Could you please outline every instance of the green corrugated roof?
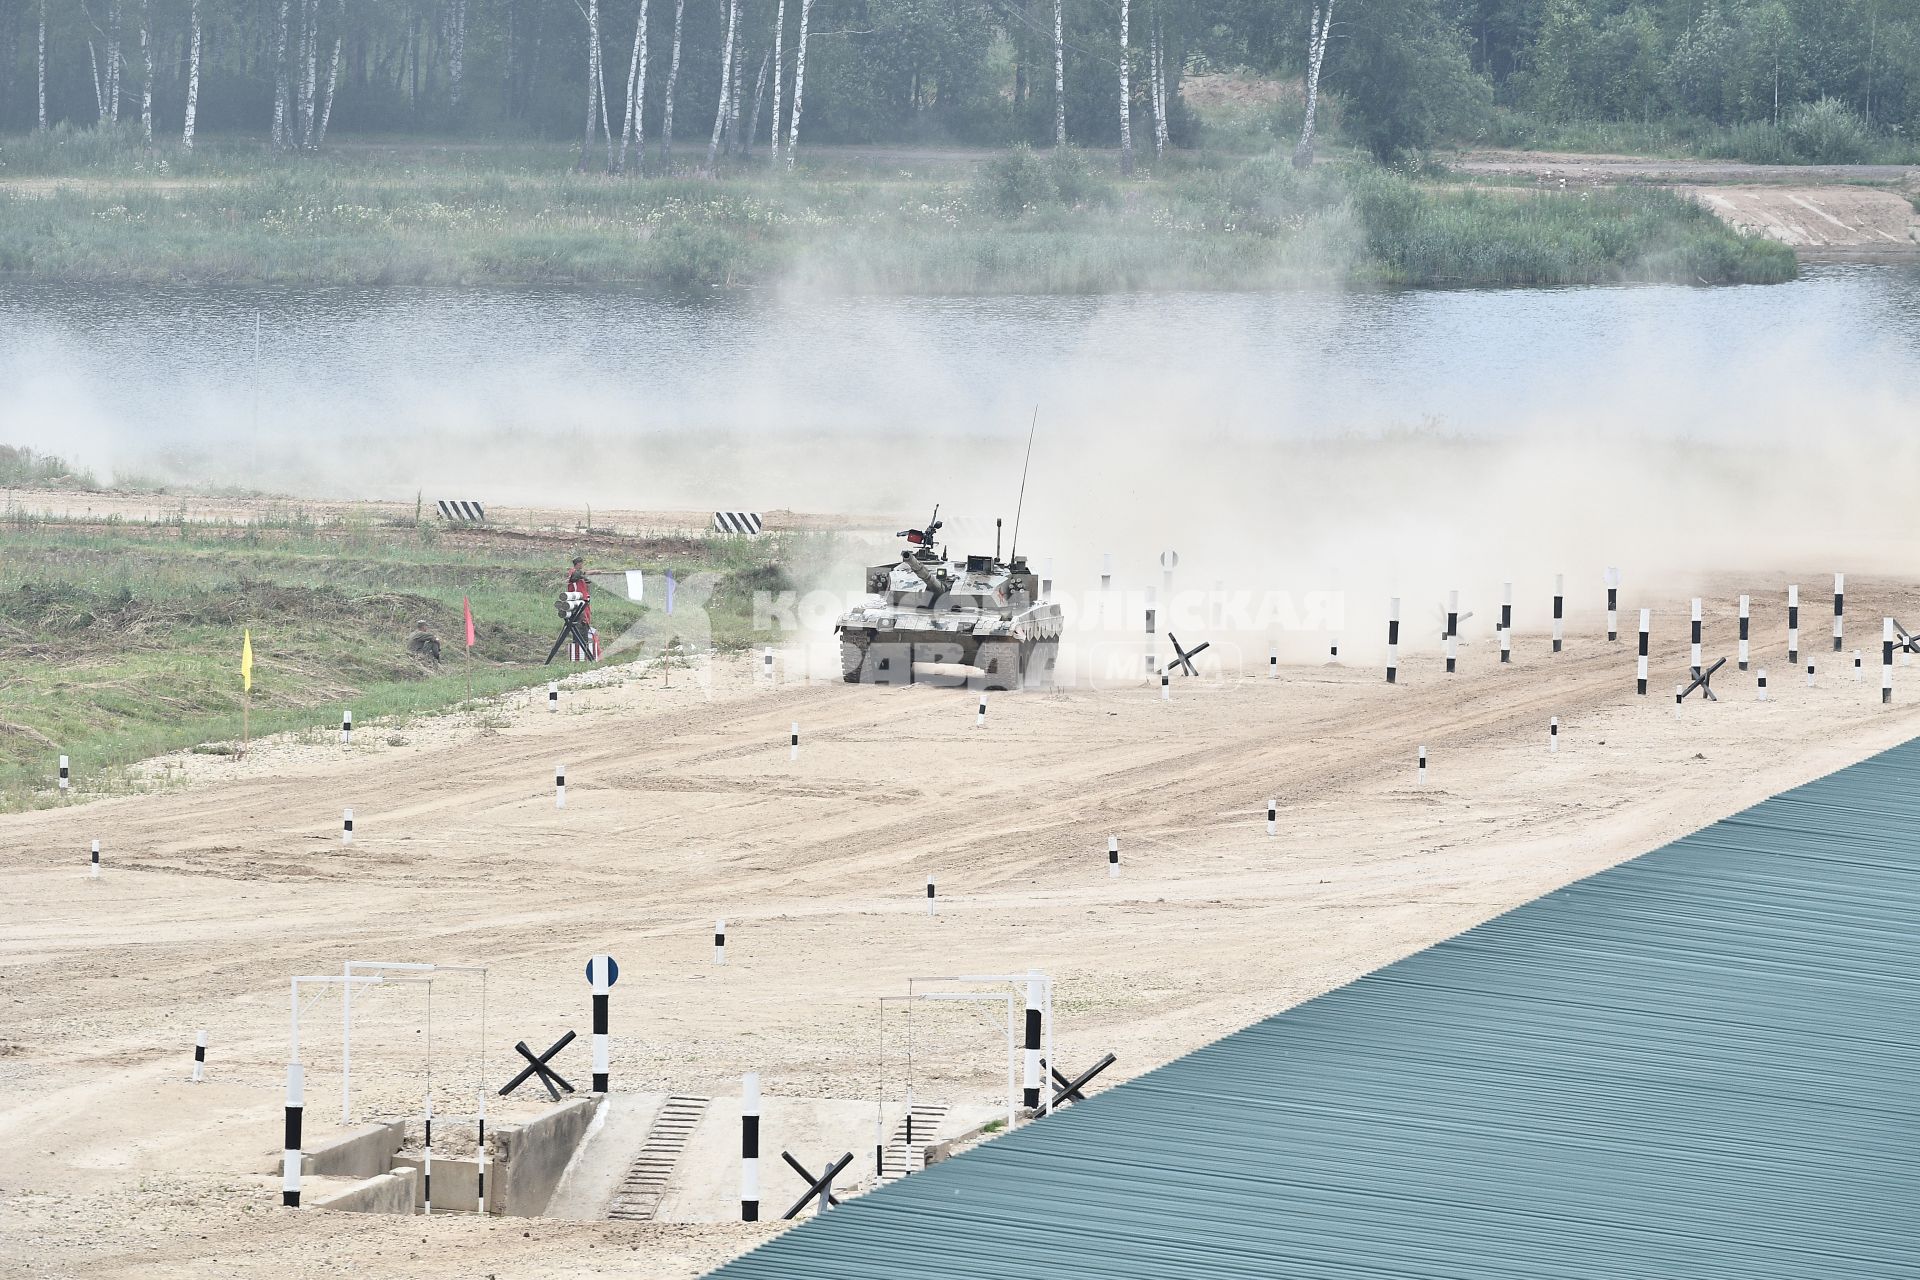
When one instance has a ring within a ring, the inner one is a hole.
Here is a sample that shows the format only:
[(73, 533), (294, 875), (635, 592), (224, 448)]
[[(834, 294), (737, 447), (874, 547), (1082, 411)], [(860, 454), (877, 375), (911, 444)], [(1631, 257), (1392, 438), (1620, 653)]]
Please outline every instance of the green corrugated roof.
[(1127, 1277), (1527, 1280), (1813, 1280), (1920, 1276), (1920, 739), (1772, 799), (1648, 854), (1574, 884), (956, 1159), (846, 1204), (717, 1270), (716, 1277), (1110, 1280)]

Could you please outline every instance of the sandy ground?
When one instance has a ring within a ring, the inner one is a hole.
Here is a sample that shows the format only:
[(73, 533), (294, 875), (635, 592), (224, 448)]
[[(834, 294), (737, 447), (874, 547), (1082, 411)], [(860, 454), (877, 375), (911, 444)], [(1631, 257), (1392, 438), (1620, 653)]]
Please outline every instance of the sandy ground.
[[(1896, 669), (1896, 705), (1879, 706), (1876, 642), (1861, 684), (1826, 653), (1826, 622), (1810, 594), (1805, 639), (1822, 669), (1816, 688), (1784, 670), (1784, 622), (1771, 581), (1713, 582), (1708, 653), (1732, 652), (1734, 594), (1755, 592), (1756, 664), (1773, 668), (1772, 702), (1729, 667), (1717, 681), (1724, 700), (1673, 714), (1670, 692), (1686, 661), (1684, 625), (1656, 636), (1651, 698), (1633, 696), (1633, 638), (1605, 643), (1596, 615), (1570, 617), (1568, 651), (1554, 658), (1524, 615), (1512, 666), (1481, 640), (1448, 679), (1436, 653), (1409, 643), (1399, 687), (1381, 681), (1377, 644), (1351, 643), (1346, 665), (1179, 681), (1169, 702), (1145, 684), (997, 697), (977, 730), (971, 694), (756, 681), (753, 662), (721, 665), (708, 684), (635, 672), (568, 690), (558, 715), (531, 698), (409, 725), (401, 746), (364, 726), (347, 749), (322, 732), (264, 742), (244, 760), (182, 755), (159, 794), (85, 799), (0, 820), (0, 867), (10, 914), (0, 939), (0, 1276), (692, 1276), (776, 1228), (370, 1217), (279, 1210), (276, 1177), (290, 974), (337, 972), (346, 958), (490, 963), (486, 1079), (497, 1082), (513, 1040), (583, 1034), (556, 1062), (577, 1079), (587, 1072), (587, 955), (608, 950), (622, 965), (612, 1002), (615, 1091), (733, 1096), (747, 1069), (782, 1098), (899, 1098), (906, 1072), (898, 1036), (882, 1050), (879, 1001), (925, 973), (1048, 971), (1058, 983), (1058, 1058), (1070, 1068), (1116, 1052), (1115, 1079), (1137, 1073), (1568, 882), (1920, 732), (1920, 668)], [(480, 1078), (474, 993), (436, 987), (431, 1060), (418, 990), (381, 991), (358, 1006), (355, 1115), (410, 1109), (432, 1071), (440, 1111), (462, 1110)], [(917, 1098), (992, 1099), (1005, 1060), (994, 1025), (929, 1015), (917, 1028)], [(338, 1005), (323, 995), (305, 1013), (309, 1146), (326, 1137), (338, 1111)], [(1882, 613), (1920, 614), (1920, 585), (1854, 576), (1847, 603), (1855, 642), (1875, 642)], [(210, 1030), (210, 1082), (187, 1084), (194, 1030)], [(715, 918), (729, 921), (729, 964), (710, 963)], [(86, 878), (89, 839), (102, 839), (107, 873)], [(1122, 876), (1106, 876), (1107, 835), (1121, 838)], [(567, 764), (567, 807), (555, 809), (551, 773)], [(1280, 835), (1263, 832), (1267, 797), (1281, 801)], [(1416, 745), (1432, 753), (1428, 785), (1414, 781)], [(337, 840), (342, 807), (357, 815), (352, 847)], [(1560, 752), (1546, 753), (1548, 716), (1561, 716)], [(924, 909), (928, 873), (938, 875), (940, 914)], [(788, 762), (788, 722), (804, 733), (800, 760)], [(768, 1175), (767, 1200), (789, 1192), (784, 1169)]]
[(1735, 228), (1783, 241), (1808, 256), (1846, 252), (1911, 254), (1920, 251), (1920, 213), (1906, 197), (1890, 190), (1851, 186), (1808, 187), (1770, 186), (1762, 187), (1680, 187)]

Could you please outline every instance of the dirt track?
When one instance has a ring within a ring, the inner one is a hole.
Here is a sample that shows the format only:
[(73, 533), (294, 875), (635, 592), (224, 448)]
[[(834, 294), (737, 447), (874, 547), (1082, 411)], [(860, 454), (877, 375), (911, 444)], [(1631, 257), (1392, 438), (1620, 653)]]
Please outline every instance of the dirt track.
[[(1774, 701), (1755, 703), (1749, 677), (1722, 673), (1723, 702), (1673, 717), (1669, 691), (1685, 660), (1684, 627), (1657, 635), (1652, 698), (1632, 696), (1632, 640), (1607, 645), (1590, 615), (1571, 618), (1565, 655), (1523, 629), (1508, 668), (1482, 635), (1449, 681), (1433, 652), (1408, 653), (1401, 686), (1387, 687), (1367, 646), (1345, 667), (1288, 668), (1284, 677), (1181, 682), (1168, 704), (1147, 686), (996, 697), (977, 731), (970, 694), (755, 682), (752, 662), (720, 669), (711, 687), (642, 675), (568, 694), (559, 716), (532, 702), (409, 726), (399, 747), (365, 727), (345, 750), (327, 732), (265, 744), (243, 761), (187, 756), (162, 794), (92, 801), (0, 820), (0, 867), (13, 909), (0, 948), (8, 978), (0, 1043), (0, 1235), (0, 1275), (692, 1275), (758, 1238), (754, 1228), (364, 1218), (275, 1208), (287, 976), (337, 970), (348, 956), (492, 963), (490, 1055), (586, 1024), (585, 956), (606, 949), (623, 965), (613, 1011), (615, 1088), (731, 1096), (741, 1071), (758, 1070), (774, 1096), (870, 1098), (877, 1074), (876, 1001), (915, 973), (1046, 968), (1059, 982), (1059, 1058), (1071, 1065), (1113, 1050), (1129, 1076), (1540, 894), (1920, 731), (1920, 687), (1901, 669), (1894, 708), (1829, 665), (1820, 622), (1805, 633), (1822, 673), (1814, 690), (1783, 670), (1783, 618), (1757, 595), (1756, 660), (1774, 669)], [(426, 1085), (415, 1010), (393, 998), (356, 1061), (359, 1113), (408, 1110)], [(309, 1146), (325, 1137), (338, 1086), (332, 1003), (320, 1003), (308, 1038)], [(996, 1064), (922, 1044), (922, 1095), (993, 1096)], [(437, 1011), (442, 1107), (472, 1078), (470, 1006), (450, 995)], [(1856, 578), (1848, 601), (1858, 639), (1884, 611), (1915, 612), (1920, 587)], [(185, 1084), (194, 1029), (211, 1030), (211, 1083)], [(1708, 621), (1710, 652), (1731, 651), (1730, 604)], [(729, 966), (709, 964), (713, 919), (729, 919)], [(943, 910), (930, 921), (922, 897), (926, 873), (937, 873)], [(87, 840), (102, 839), (108, 873), (85, 877)], [(355, 807), (356, 843), (343, 851), (336, 835), (343, 806)], [(1123, 876), (1105, 876), (1107, 834), (1122, 839)], [(1432, 752), (1431, 784), (1413, 786), (1414, 746)], [(1267, 796), (1281, 798), (1281, 836), (1263, 834)], [(553, 807), (552, 768), (567, 764), (568, 806)], [(802, 759), (787, 762), (788, 721), (802, 723)], [(1561, 752), (1545, 754), (1546, 721), (1562, 720)], [(585, 1035), (559, 1061), (583, 1071)], [(1766, 585), (1721, 582), (1716, 600)]]

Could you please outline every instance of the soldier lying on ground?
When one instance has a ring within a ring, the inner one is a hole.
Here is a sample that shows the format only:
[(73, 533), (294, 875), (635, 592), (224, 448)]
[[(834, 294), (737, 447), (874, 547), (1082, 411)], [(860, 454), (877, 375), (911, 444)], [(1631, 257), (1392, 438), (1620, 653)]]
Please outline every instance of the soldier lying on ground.
[(416, 620), (415, 628), (408, 641), (408, 651), (415, 656), (438, 663), (441, 657), (441, 648), (439, 640), (431, 632), (427, 619)]

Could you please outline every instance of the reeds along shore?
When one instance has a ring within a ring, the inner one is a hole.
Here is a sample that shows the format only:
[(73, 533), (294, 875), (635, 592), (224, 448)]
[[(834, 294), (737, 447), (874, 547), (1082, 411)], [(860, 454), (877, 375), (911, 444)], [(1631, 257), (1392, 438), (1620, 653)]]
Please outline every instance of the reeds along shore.
[(60, 133), (6, 141), (0, 191), (0, 272), (78, 282), (284, 283), (329, 285), (539, 283), (621, 285), (673, 291), (796, 284), (826, 290), (891, 293), (1091, 293), (1161, 289), (1779, 282), (1796, 273), (1788, 248), (1735, 232), (1682, 196), (1657, 190), (1551, 192), (1465, 187), (1444, 175), (1417, 178), (1348, 154), (1303, 173), (1276, 156), (1177, 155), (1125, 182), (1110, 175), (1104, 157), (1014, 149), (982, 162), (886, 167), (831, 158), (792, 174), (770, 171), (763, 158), (736, 161), (717, 177), (574, 174), (548, 149), (360, 149), (289, 158), (210, 141), (190, 156), (116, 151), (109, 142)]

